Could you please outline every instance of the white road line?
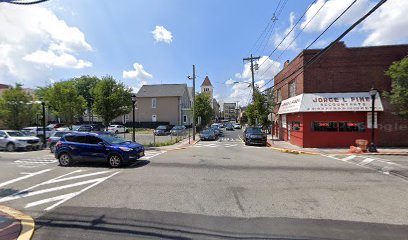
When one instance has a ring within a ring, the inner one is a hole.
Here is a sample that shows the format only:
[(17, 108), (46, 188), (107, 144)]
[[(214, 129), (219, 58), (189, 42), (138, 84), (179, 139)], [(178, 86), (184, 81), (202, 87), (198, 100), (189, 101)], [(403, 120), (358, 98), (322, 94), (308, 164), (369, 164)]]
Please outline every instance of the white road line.
[(0, 203), (19, 199), (38, 195), (42, 194), (61, 190), (65, 189), (84, 185), (96, 182), (103, 180), (106, 180), (106, 178), (95, 178), (97, 179), (93, 179), (85, 181), (75, 183), (56, 187), (41, 190), (30, 192), (25, 192), (21, 191), (16, 194), (13, 196), (5, 197), (0, 199)]
[(356, 157), (356, 155), (351, 155), (345, 158), (339, 160), (345, 161), (348, 161)]
[(50, 180), (46, 182), (43, 184), (42, 185), (54, 183), (58, 183), (59, 182), (72, 180), (82, 178), (93, 176), (99, 175), (111, 172), (112, 171), (99, 171), (101, 172), (96, 172), (87, 174), (79, 175), (71, 177), (63, 178), (59, 178), (54, 180)]
[(29, 203), (24, 207), (27, 208), (39, 205), (50, 202), (52, 202), (60, 200), (60, 201), (46, 208), (45, 211), (48, 211), (56, 207), (78, 195), (92, 188), (101, 183), (121, 172), (115, 172), (108, 176), (103, 178), (98, 178), (99, 180), (85, 188), (82, 189), (76, 192), (66, 194), (54, 197), (41, 200), (34, 202)]
[(371, 158), (367, 158), (365, 159), (359, 164), (364, 165), (371, 163), (371, 162), (375, 160)]
[(1, 183), (0, 182), (0, 187), (1, 187), (20, 181), (34, 176), (53, 170), (51, 169), (44, 169), (46, 170), (42, 170), (38, 172), (32, 173), (22, 173), (27, 175), (17, 178)]

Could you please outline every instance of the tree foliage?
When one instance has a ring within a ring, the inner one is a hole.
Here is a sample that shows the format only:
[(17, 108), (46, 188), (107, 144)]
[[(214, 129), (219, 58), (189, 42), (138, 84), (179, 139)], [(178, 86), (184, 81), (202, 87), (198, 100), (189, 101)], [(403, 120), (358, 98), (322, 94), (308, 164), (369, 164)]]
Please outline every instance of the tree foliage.
[(211, 105), (211, 100), (208, 94), (202, 93), (196, 95), (195, 101), (195, 105), (193, 106), (193, 110), (195, 114), (196, 119), (201, 118), (201, 125), (203, 126), (207, 126), (211, 121), (213, 117), (213, 111)]
[(21, 129), (27, 126), (33, 122), (35, 118), (36, 114), (39, 110), (39, 106), (33, 102), (34, 99), (32, 95), (27, 92), (23, 89), (21, 84), (16, 84), (16, 86), (8, 89), (4, 91), (0, 100), (0, 117), (2, 124), (5, 127), (9, 129)]
[(389, 97), (390, 101), (397, 109), (396, 113), (401, 117), (408, 118), (408, 56), (399, 61), (394, 62), (386, 72), (386, 74), (391, 78), (392, 82), (392, 88), (390, 92), (385, 94)]
[(84, 98), (87, 104), (87, 109), (89, 110), (92, 108), (93, 100), (92, 90), (95, 86), (100, 80), (99, 78), (95, 76), (83, 75), (83, 76), (73, 79), (75, 81), (75, 85), (79, 94), (80, 95)]
[(64, 122), (68, 125), (72, 125), (81, 117), (84, 112), (86, 108), (86, 102), (83, 96), (80, 95), (73, 80), (72, 80), (55, 83), (47, 88), (41, 90), (40, 95), (43, 95), (44, 100), (52, 113), (57, 116), (63, 118)]
[(114, 119), (119, 116), (129, 113), (131, 110), (132, 103), (131, 98), (132, 92), (130, 88), (125, 87), (122, 83), (118, 83), (110, 76), (106, 76), (96, 83), (96, 85), (92, 88), (93, 104), (93, 111), (97, 114), (102, 118), (105, 125), (107, 125)]
[(272, 112), (274, 104), (273, 97), (273, 90), (269, 90), (264, 93), (260, 92), (259, 89), (255, 88), (254, 99), (252, 103), (247, 106), (246, 113), (247, 118), (249, 126), (250, 125), (263, 125), (261, 126), (266, 127), (270, 124), (270, 120), (268, 119), (268, 115)]

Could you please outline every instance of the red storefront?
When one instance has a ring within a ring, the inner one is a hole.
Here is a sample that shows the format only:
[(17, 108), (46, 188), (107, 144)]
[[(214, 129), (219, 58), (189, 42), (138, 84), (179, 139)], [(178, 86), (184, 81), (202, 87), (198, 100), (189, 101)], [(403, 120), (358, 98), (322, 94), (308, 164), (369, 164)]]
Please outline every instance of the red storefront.
[[(278, 113), (280, 117), (280, 126), (283, 140), (289, 141), (293, 144), (303, 147), (348, 147), (354, 143), (356, 139), (370, 139), (371, 129), (371, 105), (372, 101), (368, 92), (357, 92), (355, 93), (324, 93), (302, 94), (282, 101)], [(375, 129), (378, 128), (377, 119), (377, 114), (381, 114), (383, 107), (378, 94), (375, 100)]]
[(303, 147), (348, 147), (355, 144), (355, 139), (363, 139), (371, 141), (371, 98), (368, 91), (373, 87), (378, 90), (375, 102), (375, 143), (379, 146), (408, 146), (408, 120), (398, 117), (394, 112), (395, 108), (389, 102), (384, 93), (391, 91), (391, 80), (384, 73), (394, 61), (398, 61), (408, 55), (408, 45), (401, 45), (366, 47), (347, 48), (344, 43), (340, 42), (323, 55), (320, 59), (306, 68), (299, 74), (295, 73), (321, 50), (303, 50), (294, 60), (286, 62), (284, 68), (274, 78), (275, 83), (274, 88), (276, 103), (273, 135), (281, 140), (288, 141), (295, 145)]

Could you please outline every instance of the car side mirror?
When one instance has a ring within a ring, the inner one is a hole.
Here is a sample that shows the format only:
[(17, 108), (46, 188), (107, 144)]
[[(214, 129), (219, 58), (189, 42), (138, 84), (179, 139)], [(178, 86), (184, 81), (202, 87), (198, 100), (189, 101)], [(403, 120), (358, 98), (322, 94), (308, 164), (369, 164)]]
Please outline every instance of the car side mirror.
[(7, 139), (8, 138), (7, 134), (5, 137), (4, 135), (4, 139)]
[(107, 145), (103, 142), (99, 142), (98, 145), (103, 146)]

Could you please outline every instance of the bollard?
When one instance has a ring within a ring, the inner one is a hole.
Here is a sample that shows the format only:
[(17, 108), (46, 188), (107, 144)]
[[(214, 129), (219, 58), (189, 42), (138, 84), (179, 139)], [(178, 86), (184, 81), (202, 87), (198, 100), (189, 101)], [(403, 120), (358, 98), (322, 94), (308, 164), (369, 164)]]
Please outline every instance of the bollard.
[(153, 144), (154, 148), (156, 146), (155, 141), (155, 135), (153, 131), (154, 140)]

